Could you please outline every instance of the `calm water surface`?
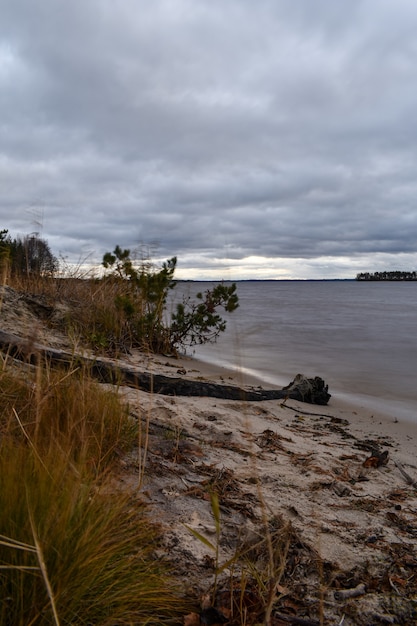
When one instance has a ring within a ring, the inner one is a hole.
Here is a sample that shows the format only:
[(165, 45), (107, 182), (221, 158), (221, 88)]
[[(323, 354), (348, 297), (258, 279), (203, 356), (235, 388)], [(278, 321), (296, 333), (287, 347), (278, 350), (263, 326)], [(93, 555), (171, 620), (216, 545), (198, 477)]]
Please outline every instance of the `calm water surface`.
[[(297, 373), (324, 378), (332, 395), (378, 409), (396, 417), (417, 420), (417, 282), (398, 283), (390, 282), (325, 281), (250, 281), (237, 283), (240, 306), (228, 319), (228, 328), (216, 345), (196, 347), (195, 357), (246, 371), (257, 376), (263, 381), (279, 385), (287, 384)], [(180, 283), (176, 291), (192, 294), (210, 288), (211, 283)]]

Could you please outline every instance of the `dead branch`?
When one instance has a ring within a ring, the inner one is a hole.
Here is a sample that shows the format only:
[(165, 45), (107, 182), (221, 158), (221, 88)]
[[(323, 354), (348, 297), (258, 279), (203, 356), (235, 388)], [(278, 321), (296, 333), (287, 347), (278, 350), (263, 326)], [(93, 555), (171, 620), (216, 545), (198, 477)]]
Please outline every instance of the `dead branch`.
[(334, 592), (334, 598), (339, 601), (360, 596), (366, 594), (366, 585), (363, 583), (359, 583), (356, 587), (348, 589), (342, 590), (338, 590)]
[(417, 489), (417, 481), (414, 481), (412, 477), (404, 470), (403, 466), (399, 462), (394, 460), (395, 465), (399, 470), (402, 475), (408, 484), (409, 484), (415, 489)]

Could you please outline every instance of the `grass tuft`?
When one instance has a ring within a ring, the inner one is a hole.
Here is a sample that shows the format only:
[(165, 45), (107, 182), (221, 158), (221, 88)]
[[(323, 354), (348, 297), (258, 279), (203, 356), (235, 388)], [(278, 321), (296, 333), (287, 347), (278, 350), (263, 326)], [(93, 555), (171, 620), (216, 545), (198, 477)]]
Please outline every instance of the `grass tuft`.
[(158, 544), (158, 531), (141, 504), (127, 491), (121, 492), (115, 488), (113, 478), (115, 462), (122, 452), (132, 447), (137, 437), (137, 426), (130, 421), (128, 408), (121, 403), (117, 393), (94, 383), (85, 372), (74, 372), (70, 375), (39, 368), (35, 371), (4, 368), (0, 376), (0, 623), (5, 626), (98, 625), (161, 623), (184, 612), (184, 601), (174, 584), (164, 563), (155, 558), (155, 548)]
[(174, 614), (180, 608), (180, 599), (169, 581), (164, 567), (152, 558), (157, 534), (140, 506), (132, 502), (128, 494), (117, 493), (111, 498), (105, 485), (99, 488), (95, 482), (88, 483), (68, 465), (67, 459), (50, 451), (41, 464), (38, 458), (25, 448), (10, 441), (2, 445), (0, 453), (0, 526), (2, 536), (7, 539), (0, 542), (0, 624), (20, 626), (31, 624), (47, 625), (59, 623), (64, 624), (116, 624), (141, 623), (147, 619), (157, 623)]

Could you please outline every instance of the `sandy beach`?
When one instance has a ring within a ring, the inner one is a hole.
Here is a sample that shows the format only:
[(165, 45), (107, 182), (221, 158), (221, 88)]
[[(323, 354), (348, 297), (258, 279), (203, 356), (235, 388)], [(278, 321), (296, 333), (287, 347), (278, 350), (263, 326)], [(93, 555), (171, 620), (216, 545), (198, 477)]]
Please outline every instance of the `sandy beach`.
[[(170, 559), (192, 593), (203, 595), (213, 582), (213, 573), (207, 565), (213, 557), (206, 545), (188, 529), (193, 529), (213, 543), (215, 527), (209, 494), (214, 489), (219, 495), (221, 511), (220, 564), (225, 563), (248, 542), (262, 538), (273, 519), (283, 531), (289, 523), (297, 546), (303, 546), (287, 556), (289, 562), (298, 561), (298, 573), (292, 564), (281, 577), (280, 612), (289, 616), (322, 614), (325, 624), (413, 623), (416, 597), (417, 497), (417, 429), (415, 424), (407, 423), (331, 398), (327, 407), (292, 401), (241, 402), (211, 398), (167, 397), (125, 388), (120, 390), (149, 433), (146, 466), (141, 492), (166, 529), (164, 536)], [(178, 360), (152, 356), (149, 360), (137, 355), (128, 359), (131, 365), (155, 372), (256, 388), (260, 382), (237, 373), (188, 358)], [(137, 483), (139, 459), (133, 455), (126, 459), (121, 481), (132, 488)], [(339, 590), (356, 588), (364, 584), (361, 595), (343, 600), (337, 599)]]
[[(216, 605), (226, 620), (237, 593), (249, 604), (249, 591), (253, 596), (255, 579), (271, 571), (274, 578), (273, 624), (344, 624), (417, 624), (417, 426), (332, 397), (326, 406), (281, 400), (252, 402), (203, 397), (165, 396), (122, 386), (118, 390), (129, 405), (131, 417), (140, 424), (138, 446), (121, 459), (115, 471), (115, 488), (131, 489), (133, 501), (146, 502), (150, 518), (162, 524), (163, 543), (155, 550), (156, 557), (167, 557), (186, 594), (199, 601), (214, 591), (215, 568), (222, 569), (216, 581)], [(111, 362), (123, 365), (142, 371), (253, 388), (264, 386), (259, 380), (187, 357), (179, 359), (135, 353)], [(44, 345), (68, 348), (65, 339), (20, 310), (18, 316), (12, 303), (2, 305), (2, 330), (32, 338), (36, 321), (36, 340)], [(220, 523), (216, 520), (211, 499), (212, 493), (218, 494)], [(217, 557), (210, 545), (219, 548)]]

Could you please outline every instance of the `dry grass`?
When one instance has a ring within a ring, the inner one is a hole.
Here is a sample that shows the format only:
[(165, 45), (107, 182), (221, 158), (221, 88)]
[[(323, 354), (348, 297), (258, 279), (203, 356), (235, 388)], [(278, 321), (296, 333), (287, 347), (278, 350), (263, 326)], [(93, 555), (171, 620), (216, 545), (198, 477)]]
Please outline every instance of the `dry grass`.
[(69, 372), (54, 371), (39, 367), (34, 371), (19, 372), (8, 369), (0, 373), (0, 395), (1, 399), (0, 420), (0, 432), (23, 445), (31, 441), (41, 457), (48, 454), (51, 450), (57, 454), (59, 450), (74, 463), (86, 466), (97, 475), (101, 475), (117, 456), (133, 445), (136, 437), (136, 424), (130, 420), (128, 407), (121, 404), (116, 391), (102, 388), (88, 377), (88, 372), (79, 371), (75, 368)]
[(121, 494), (112, 486), (110, 470), (121, 453), (132, 446), (137, 437), (137, 427), (130, 419), (127, 407), (122, 405), (116, 392), (104, 389), (92, 381), (86, 372), (73, 371), (65, 374), (38, 367), (35, 371), (6, 366), (0, 375), (0, 623), (6, 625), (94, 624), (94, 625), (160, 623), (184, 612), (184, 601), (174, 586), (165, 566), (153, 557), (159, 534), (137, 499), (127, 492)]
[[(40, 297), (45, 304), (47, 309), (55, 310), (55, 316), (45, 321), (68, 335), (72, 340), (74, 344), (80, 344), (98, 351), (116, 354), (126, 352), (136, 340), (135, 330), (129, 310), (122, 304), (127, 301), (131, 288), (127, 281), (116, 280), (110, 277), (105, 279), (97, 279), (92, 276), (81, 277), (73, 276), (62, 278), (35, 277), (15, 278), (8, 284), (18, 291)], [(134, 298), (139, 298), (137, 293)], [(57, 310), (60, 314), (56, 315)]]
[[(0, 525), (2, 536), (11, 540), (0, 545), (0, 585), (2, 601), (0, 605), (0, 623), (13, 625), (54, 624), (58, 619), (61, 624), (118, 624), (141, 623), (147, 620), (162, 622), (164, 617), (171, 617), (181, 611), (181, 603), (161, 566), (152, 559), (156, 533), (140, 506), (130, 501), (128, 494), (111, 494), (103, 485), (100, 489), (95, 482), (89, 483), (74, 471), (63, 456), (51, 453), (39, 462), (38, 458), (22, 447), (17, 447), (9, 442), (1, 446), (0, 463), (0, 488), (1, 492)], [(13, 545), (15, 541), (20, 543), (18, 549)]]

